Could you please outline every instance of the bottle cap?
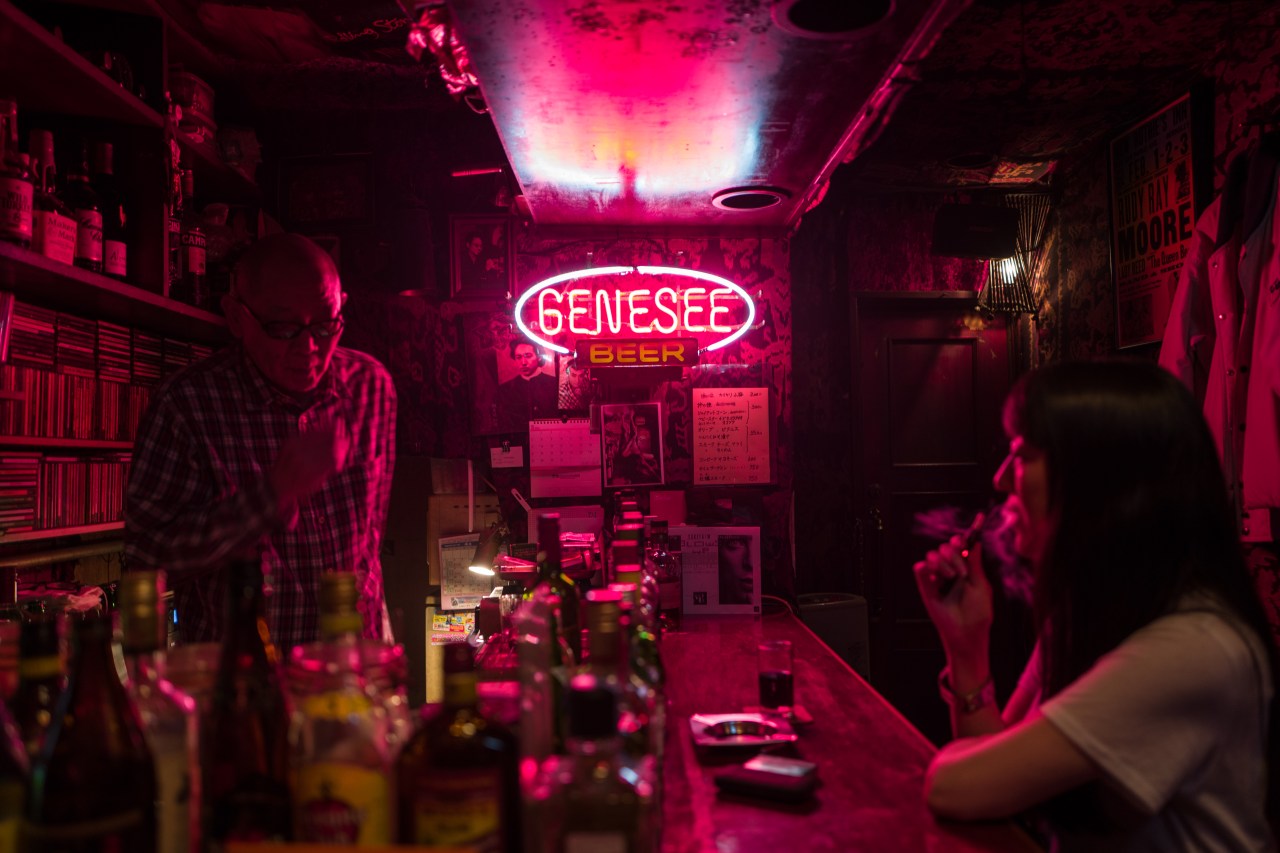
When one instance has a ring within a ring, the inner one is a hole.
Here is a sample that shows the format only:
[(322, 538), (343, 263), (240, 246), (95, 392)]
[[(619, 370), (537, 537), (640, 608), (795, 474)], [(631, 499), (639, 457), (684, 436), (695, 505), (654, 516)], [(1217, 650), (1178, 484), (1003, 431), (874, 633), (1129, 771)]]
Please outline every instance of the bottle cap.
[(119, 601), (122, 635), (122, 646), (126, 651), (139, 652), (153, 651), (164, 647), (164, 621), (162, 617), (164, 589), (164, 576), (161, 571), (127, 571), (122, 577), (119, 588)]
[(608, 633), (620, 631), (621, 601), (621, 595), (616, 591), (599, 589), (588, 591), (585, 605), (585, 622), (589, 633)]

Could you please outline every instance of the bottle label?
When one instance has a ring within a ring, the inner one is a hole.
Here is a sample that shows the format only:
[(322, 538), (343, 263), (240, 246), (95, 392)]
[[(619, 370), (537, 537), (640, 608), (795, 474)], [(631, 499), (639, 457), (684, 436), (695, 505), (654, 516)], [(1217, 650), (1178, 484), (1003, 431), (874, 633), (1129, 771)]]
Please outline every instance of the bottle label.
[(183, 275), (204, 275), (206, 271), (206, 241), (204, 235), (200, 233), (182, 232), (180, 236), (182, 268)]
[(628, 853), (629, 847), (625, 833), (618, 832), (573, 832), (565, 836), (563, 848), (564, 853)]
[(75, 220), (61, 215), (54, 211), (37, 211), (34, 215), (33, 248), (52, 260), (69, 265), (74, 262), (77, 243), (77, 224)]
[(366, 716), (370, 714), (373, 706), (368, 697), (358, 693), (338, 691), (335, 690), (307, 696), (302, 699), (300, 709), (303, 715), (308, 718), (318, 720), (344, 721), (353, 716)]
[(33, 228), (33, 186), (24, 180), (0, 176), (0, 237), (14, 241), (29, 244), (32, 238)]
[(300, 767), (297, 772), (296, 798), (298, 819), (297, 826), (300, 841), (323, 844), (387, 845), (391, 843), (390, 794), (388, 779), (379, 771), (347, 764), (318, 762)]
[(123, 278), (127, 273), (127, 246), (124, 242), (111, 240), (104, 240), (104, 251), (103, 266), (105, 274)]
[(491, 771), (457, 771), (446, 775), (442, 772), (419, 781), (410, 802), (413, 815), (413, 843), (431, 845), (472, 845), (483, 851), (502, 849), (500, 794), (502, 781), (497, 770)]
[(77, 235), (75, 247), (75, 259), (101, 264), (103, 257), (103, 220), (100, 212), (92, 210), (76, 210), (75, 214), (78, 224)]

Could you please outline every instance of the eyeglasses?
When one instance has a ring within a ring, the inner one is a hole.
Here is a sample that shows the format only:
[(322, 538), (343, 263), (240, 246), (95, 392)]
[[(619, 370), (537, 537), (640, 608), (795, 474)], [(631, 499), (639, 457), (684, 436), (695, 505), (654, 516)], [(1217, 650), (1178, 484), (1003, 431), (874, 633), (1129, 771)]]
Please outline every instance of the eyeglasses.
[(337, 336), (344, 328), (344, 321), (341, 313), (331, 319), (305, 324), (277, 321), (263, 321), (242, 299), (235, 299), (255, 321), (267, 336), (275, 340), (288, 341), (296, 339), (305, 332), (318, 339), (327, 339)]

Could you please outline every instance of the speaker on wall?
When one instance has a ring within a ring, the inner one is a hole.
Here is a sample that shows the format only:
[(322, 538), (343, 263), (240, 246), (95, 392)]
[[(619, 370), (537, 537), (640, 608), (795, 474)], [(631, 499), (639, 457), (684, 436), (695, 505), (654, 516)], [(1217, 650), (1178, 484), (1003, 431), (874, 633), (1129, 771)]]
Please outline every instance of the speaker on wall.
[(1017, 234), (1020, 212), (1015, 208), (997, 205), (971, 204), (942, 204), (936, 212), (932, 238), (931, 254), (942, 256), (981, 259), (1008, 258), (1017, 252)]

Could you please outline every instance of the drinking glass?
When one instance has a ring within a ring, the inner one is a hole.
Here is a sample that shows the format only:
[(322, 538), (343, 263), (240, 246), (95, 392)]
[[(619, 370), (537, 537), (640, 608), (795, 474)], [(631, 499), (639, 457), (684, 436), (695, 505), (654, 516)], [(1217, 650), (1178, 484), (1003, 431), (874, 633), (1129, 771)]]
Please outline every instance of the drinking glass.
[(785, 640), (766, 640), (758, 644), (758, 669), (759, 703), (766, 712), (790, 716), (794, 705), (793, 657), (792, 642)]

